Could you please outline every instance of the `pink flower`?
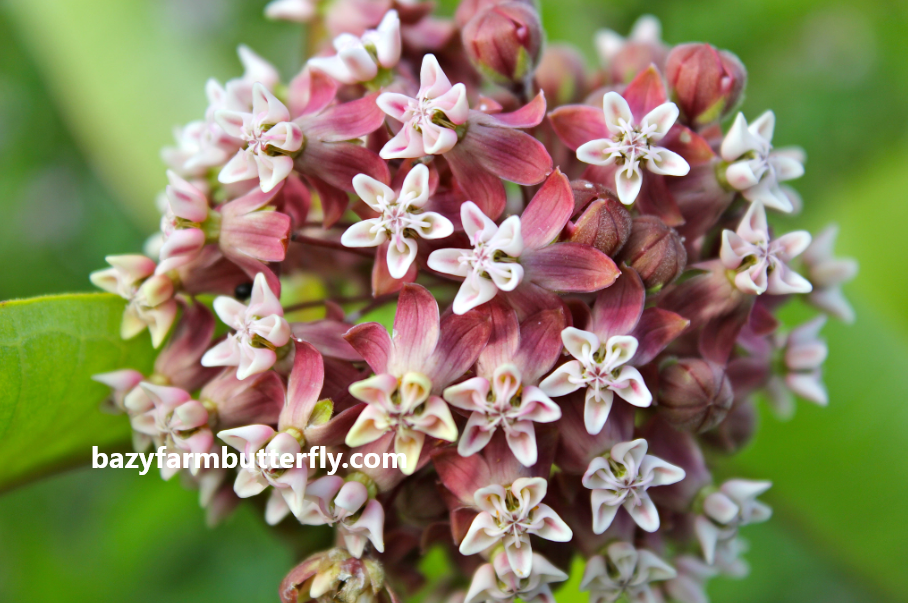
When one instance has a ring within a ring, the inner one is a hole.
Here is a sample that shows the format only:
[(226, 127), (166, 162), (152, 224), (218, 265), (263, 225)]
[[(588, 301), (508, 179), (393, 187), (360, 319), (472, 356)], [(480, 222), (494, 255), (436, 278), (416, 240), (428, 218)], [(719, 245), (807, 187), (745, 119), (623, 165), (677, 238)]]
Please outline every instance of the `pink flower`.
[(220, 319), (235, 331), (228, 335), (226, 339), (208, 351), (201, 360), (203, 366), (237, 366), (237, 377), (242, 380), (251, 375), (263, 372), (272, 367), (277, 359), (276, 349), (284, 346), (289, 342), (291, 334), (289, 325), (283, 317), (283, 310), (279, 301), (268, 286), (264, 275), (260, 273), (255, 278), (250, 302), (248, 306), (232, 298), (221, 296), (214, 300), (214, 308)]
[(513, 570), (504, 551), (492, 555), (491, 562), (480, 566), (474, 574), (468, 591), (463, 603), (481, 603), (510, 602), (518, 598), (526, 603), (556, 603), (549, 584), (567, 580), (568, 574), (557, 568), (543, 556), (537, 553), (532, 554), (532, 569), (529, 577), (521, 578)]
[(499, 544), (503, 544), (508, 563), (518, 578), (530, 577), (533, 565), (533, 553), (530, 541), (530, 535), (557, 542), (568, 542), (572, 536), (570, 528), (549, 506), (541, 502), (545, 497), (548, 485), (546, 479), (535, 477), (531, 478), (519, 478), (507, 486), (495, 484), (477, 490), (474, 495), (475, 504), (480, 510), (459, 547), (460, 552), (466, 556), (489, 550)]
[[(192, 400), (190, 394), (181, 388), (162, 386), (144, 382), (139, 385), (153, 404), (153, 408), (141, 414), (136, 414), (131, 417), (131, 423), (134, 430), (151, 438), (156, 447), (164, 446), (170, 449), (195, 453), (204, 453), (209, 451), (214, 441), (214, 436), (208, 425), (209, 417), (208, 411), (202, 403)], [(162, 469), (162, 476), (167, 480), (176, 472), (166, 467)], [(200, 468), (195, 465), (189, 468), (194, 475)]]
[(602, 166), (618, 165), (615, 177), (617, 195), (622, 203), (629, 205), (635, 201), (643, 183), (641, 164), (654, 174), (662, 175), (683, 176), (689, 172), (690, 166), (679, 154), (654, 144), (666, 136), (678, 117), (678, 107), (673, 103), (667, 102), (656, 107), (637, 120), (624, 97), (615, 92), (607, 92), (603, 98), (603, 109), (606, 127), (611, 137), (589, 141), (577, 149), (577, 158), (586, 163)]
[(850, 324), (855, 320), (854, 310), (842, 293), (841, 286), (855, 278), (858, 271), (857, 261), (851, 258), (835, 258), (833, 249), (838, 232), (838, 225), (830, 225), (815, 237), (802, 256), (808, 278), (813, 286), (813, 291), (806, 297), (809, 303), (830, 315)]
[(106, 411), (114, 413), (122, 413), (127, 411), (124, 402), (126, 396), (144, 380), (144, 375), (138, 371), (131, 369), (122, 369), (114, 371), (92, 375), (91, 379), (109, 387), (111, 391), (109, 396), (105, 401), (102, 407)]
[(457, 429), (447, 405), (439, 395), (447, 385), (464, 374), (475, 361), (489, 337), (491, 327), (487, 316), (474, 311), (463, 316), (449, 315), (440, 322), (437, 304), (429, 292), (418, 285), (405, 285), (401, 292), (394, 324), (394, 337), (389, 337), (385, 328), (374, 322), (353, 327), (345, 337), (375, 372), (375, 376), (350, 385), (350, 394), (367, 404), (346, 436), (346, 444), (352, 448), (378, 441), (387, 434), (393, 434), (394, 451), (407, 457), (401, 472), (408, 476), (416, 470), (426, 435), (451, 442), (457, 439)]
[(647, 440), (638, 439), (633, 441), (616, 444), (607, 454), (593, 459), (583, 477), (583, 485), (592, 491), (591, 497), (594, 533), (601, 534), (611, 526), (620, 505), (624, 508), (639, 527), (648, 532), (655, 532), (660, 526), (659, 514), (647, 491), (650, 487), (674, 484), (684, 479), (686, 473), (683, 469), (647, 453)]
[(581, 581), (581, 589), (590, 592), (590, 603), (614, 603), (624, 597), (635, 603), (654, 603), (660, 600), (650, 584), (654, 582), (669, 580), (676, 577), (677, 573), (671, 566), (650, 551), (636, 548), (632, 544), (625, 542), (614, 542), (606, 548), (604, 555), (596, 555), (588, 559)]
[(167, 175), (170, 182), (166, 189), (167, 208), (161, 222), (161, 230), (164, 236), (164, 241), (159, 254), (159, 264), (156, 270), (156, 274), (162, 274), (189, 263), (198, 256), (206, 242), (206, 235), (202, 227), (208, 218), (209, 208), (207, 196), (199, 189), (188, 182), (169, 169)]
[[(308, 463), (301, 466), (296, 465), (297, 456), (301, 451), (300, 443), (288, 432), (276, 432), (272, 427), (265, 425), (251, 425), (219, 432), (218, 437), (239, 451), (246, 454), (247, 464), (240, 468), (233, 489), (240, 498), (246, 498), (260, 494), (270, 486), (274, 489), (267, 503), (266, 510), (266, 521), (271, 525), (277, 524), (290, 512), (299, 517), (305, 509), (305, 497), (308, 478)], [(294, 466), (290, 469), (281, 467), (281, 456), (292, 455)], [(256, 453), (263, 451), (261, 455)]]
[(503, 303), (491, 304), (493, 331), (489, 342), (477, 361), (476, 376), (444, 390), (444, 397), (451, 405), (472, 413), (458, 444), (458, 452), (465, 457), (474, 454), (485, 448), (499, 428), (504, 432), (511, 451), (523, 466), (530, 467), (536, 463), (538, 457), (534, 422), (551, 423), (561, 418), (561, 409), (534, 383), (551, 368), (561, 351), (559, 333), (565, 321), (562, 310), (544, 311), (529, 317), (520, 324), (514, 311)]
[(392, 10), (387, 12), (376, 29), (367, 30), (361, 37), (345, 32), (334, 39), (333, 44), (336, 54), (329, 57), (317, 57), (309, 59), (308, 64), (323, 71), (341, 83), (352, 84), (374, 80), (379, 75), (380, 71), (393, 69), (400, 59), (401, 49), (400, 22), (397, 11)]
[(652, 403), (652, 396), (636, 366), (642, 366), (650, 362), (676, 337), (687, 327), (688, 322), (675, 313), (655, 308), (644, 310), (645, 292), (642, 281), (634, 270), (626, 268), (612, 286), (605, 289), (597, 296), (587, 330), (569, 326), (562, 333), (562, 340), (567, 351), (574, 359), (560, 366), (540, 384), (540, 388), (550, 396), (557, 397), (585, 388), (584, 423), (589, 434), (599, 434), (609, 415), (615, 394), (634, 406), (647, 407)]
[(120, 255), (105, 257), (112, 268), (95, 271), (90, 276), (91, 283), (108, 292), (117, 294), (128, 301), (121, 326), (121, 337), (125, 339), (133, 338), (147, 328), (151, 335), (154, 348), (160, 347), (175, 319), (178, 309), (174, 294), (174, 284), (168, 276), (155, 273), (156, 266), (154, 261), (141, 255)]
[(730, 163), (726, 169), (725, 177), (730, 185), (737, 190), (749, 201), (788, 213), (794, 208), (789, 196), (779, 186), (780, 182), (798, 178), (804, 174), (803, 165), (805, 158), (802, 150), (795, 148), (774, 150), (771, 141), (773, 136), (775, 117), (773, 111), (767, 111), (749, 126), (742, 113), (738, 114), (731, 128), (722, 143), (721, 154), (723, 160)]
[(777, 414), (783, 418), (790, 418), (794, 411), (793, 394), (821, 406), (829, 405), (828, 394), (822, 378), (822, 366), (828, 354), (826, 342), (820, 338), (819, 333), (826, 322), (826, 317), (821, 315), (793, 329), (788, 333), (777, 333), (772, 336), (773, 347), (780, 356), (782, 373), (772, 376), (766, 386), (767, 393), (773, 408)]
[(290, 121), (290, 114), (286, 106), (282, 103), (262, 85), (257, 83), (252, 88), (252, 113), (225, 109), (218, 110), (215, 115), (217, 122), (228, 135), (243, 141), (244, 145), (219, 173), (219, 180), (224, 183), (233, 183), (258, 177), (263, 191), (269, 192), (289, 175), (293, 168), (293, 154), (300, 150), (304, 141), (302, 131), (298, 125)]
[(415, 99), (398, 93), (386, 92), (378, 97), (377, 103), (386, 114), (403, 124), (397, 135), (384, 145), (380, 153), (383, 159), (406, 158), (416, 158), (428, 155), (438, 155), (450, 151), (458, 141), (457, 126), (464, 124), (468, 118), (469, 108), (464, 83), (452, 85), (440, 67), (434, 55), (428, 53), (423, 59), (420, 78), (421, 86)]
[(697, 517), (694, 526), (695, 533), (700, 544), (705, 561), (712, 565), (720, 554), (727, 556), (729, 547), (734, 548), (738, 533), (738, 528), (749, 524), (767, 521), (771, 516), (772, 512), (769, 506), (755, 499), (771, 487), (771, 482), (740, 479), (727, 480), (718, 490), (706, 496), (703, 503), (703, 514)]
[(358, 481), (347, 481), (337, 476), (326, 476), (314, 481), (307, 486), (305, 511), (299, 516), (300, 522), (306, 525), (331, 525), (337, 527), (347, 549), (355, 558), (361, 558), (367, 540), (371, 542), (378, 552), (384, 552), (383, 530), (384, 512), (381, 503), (370, 497), (367, 487)]
[(461, 221), (473, 249), (443, 249), (434, 251), (428, 258), (428, 266), (438, 272), (465, 278), (453, 304), (454, 312), (460, 314), (493, 299), (499, 291), (514, 292), (525, 279), (548, 290), (580, 292), (596, 291), (611, 284), (618, 275), (614, 262), (604, 254), (591, 246), (575, 243), (554, 243), (567, 223), (573, 210), (573, 197), (568, 180), (560, 171), (555, 171), (536, 194), (521, 216), (511, 216), (498, 226), (473, 203), (468, 201), (461, 206)]
[(395, 193), (391, 188), (364, 174), (357, 175), (353, 180), (353, 185), (360, 198), (380, 217), (366, 219), (348, 228), (340, 240), (347, 247), (376, 247), (388, 242), (386, 256), (387, 265), (392, 279), (403, 279), (417, 256), (417, 239), (439, 239), (451, 236), (454, 227), (448, 219), (435, 212), (423, 212), (423, 206), (429, 201), (429, 169), (424, 165), (418, 164), (408, 173), (399, 193)]
[(792, 232), (773, 240), (770, 236), (765, 210), (761, 202), (753, 202), (740, 222), (737, 231), (723, 230), (720, 259), (727, 269), (737, 271), (734, 280), (735, 284), (742, 292), (754, 295), (766, 293), (773, 295), (783, 295), (795, 293), (809, 293), (812, 289), (811, 283), (788, 267), (788, 262), (803, 252), (811, 242), (811, 235), (805, 231)]

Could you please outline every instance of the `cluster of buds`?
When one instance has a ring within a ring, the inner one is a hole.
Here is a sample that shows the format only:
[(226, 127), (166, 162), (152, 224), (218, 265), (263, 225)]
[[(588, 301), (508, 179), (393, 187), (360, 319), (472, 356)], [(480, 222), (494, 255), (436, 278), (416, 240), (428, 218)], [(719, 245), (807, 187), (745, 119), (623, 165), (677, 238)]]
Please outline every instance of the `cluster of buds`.
[[(261, 498), (267, 524), (298, 523), (335, 539), (291, 570), (279, 589), (283, 602), (396, 600), (417, 590), (423, 579), (413, 561), (430, 547), (441, 547), (451, 564), (439, 596), (452, 601), (552, 603), (575, 555), (586, 560), (581, 585), (595, 600), (706, 602), (705, 584), (712, 576), (744, 574), (739, 527), (770, 518), (769, 507), (755, 500), (771, 483), (738, 478), (715, 485), (703, 450), (732, 454), (754, 435), (754, 405), (762, 398), (789, 415), (796, 397), (826, 405), (821, 366), (828, 352), (819, 334), (826, 315), (787, 330), (775, 315), (785, 303), (801, 300), (838, 319), (854, 318), (840, 287), (857, 273), (854, 262), (833, 257), (834, 227), (812, 241), (808, 232), (775, 233), (766, 212), (792, 213), (801, 201), (784, 183), (803, 174), (804, 152), (772, 147), (775, 117), (768, 111), (750, 122), (736, 110), (745, 88), (746, 70), (734, 55), (705, 44), (666, 45), (657, 20), (645, 16), (627, 38), (604, 29), (596, 38), (602, 66), (589, 72), (578, 50), (565, 44), (545, 48), (538, 9), (526, 0), (463, 0), (452, 20), (434, 16), (429, 2), (338, 0), (323, 8), (312, 0), (274, 0), (266, 10), (268, 17), (306, 23), (321, 48), (286, 85), (272, 65), (241, 46), (245, 74), (224, 84), (210, 80), (206, 116), (177, 130), (176, 145), (163, 151), (169, 183), (161, 198), (161, 230), (142, 255), (108, 256), (111, 267), (92, 274), (92, 283), (127, 300), (121, 335), (129, 339), (147, 328), (159, 355), (151, 375), (127, 368), (95, 377), (113, 390), (106, 408), (129, 416), (136, 446), (223, 456), (230, 446), (243, 454), (241, 467), (166, 467), (165, 480), (179, 472), (198, 486), (212, 522), (248, 498)], [(396, 302), (393, 326), (366, 321), (373, 310)], [(400, 460), (389, 464), (335, 462), (358, 457)], [(285, 465), (303, 453), (319, 456), (317, 462)]]

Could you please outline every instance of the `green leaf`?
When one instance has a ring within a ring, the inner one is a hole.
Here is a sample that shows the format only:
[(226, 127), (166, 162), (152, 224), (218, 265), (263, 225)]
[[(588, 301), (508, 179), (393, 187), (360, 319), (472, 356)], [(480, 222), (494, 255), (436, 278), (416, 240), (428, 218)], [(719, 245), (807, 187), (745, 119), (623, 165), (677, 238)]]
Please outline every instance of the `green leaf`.
[(83, 462), (90, 458), (92, 446), (107, 447), (128, 442), (130, 427), (125, 417), (104, 414), (98, 408), (108, 388), (91, 380), (91, 375), (123, 368), (132, 368), (147, 373), (152, 367), (153, 352), (147, 332), (129, 342), (120, 340), (119, 330), (124, 304), (123, 299), (107, 294), (74, 294), (11, 301), (0, 303), (0, 454), (0, 491), (37, 478), (53, 471)]

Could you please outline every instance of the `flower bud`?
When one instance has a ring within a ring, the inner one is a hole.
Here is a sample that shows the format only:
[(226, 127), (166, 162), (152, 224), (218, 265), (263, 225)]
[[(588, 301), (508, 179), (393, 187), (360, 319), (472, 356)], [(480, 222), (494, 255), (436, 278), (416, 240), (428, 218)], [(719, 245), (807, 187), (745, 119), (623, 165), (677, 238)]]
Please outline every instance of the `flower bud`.
[(583, 56), (574, 46), (567, 44), (556, 44), (548, 44), (543, 53), (535, 74), (537, 84), (545, 93), (547, 104), (550, 109), (557, 106), (581, 101), (586, 92), (586, 68)]
[(670, 52), (666, 64), (666, 76), (669, 84), (673, 91), (674, 99), (686, 121), (693, 126), (698, 127), (717, 122), (731, 112), (740, 100), (746, 81), (746, 71), (743, 65), (735, 55), (726, 51), (719, 51), (709, 44), (701, 43), (691, 43), (677, 46)]
[(724, 419), (733, 402), (733, 392), (730, 381), (720, 365), (696, 358), (684, 358), (667, 366), (660, 372), (660, 387), (658, 399), (663, 416), (671, 424), (680, 429), (697, 432), (704, 432), (714, 427)]
[(543, 36), (541, 24), (537, 11), (530, 5), (521, 2), (511, 1), (489, 7), (473, 16), (462, 31), (462, 40), (467, 56), (476, 69), (492, 81), (501, 84), (516, 83), (523, 82), (527, 76), (533, 72), (538, 61), (542, 46)]
[(579, 206), (586, 205), (589, 196), (593, 199), (586, 208), (583, 213), (573, 224), (568, 226), (569, 233), (568, 240), (593, 246), (611, 257), (615, 256), (624, 246), (631, 234), (632, 226), (632, 219), (628, 211), (612, 192), (604, 187), (583, 181), (576, 181), (571, 184), (574, 191), (575, 204)]
[(371, 559), (358, 559), (351, 556), (349, 552), (342, 548), (335, 548), (311, 556), (289, 572), (280, 585), (279, 593), (282, 603), (299, 603), (315, 600), (322, 602), (355, 603), (370, 603), (377, 600), (384, 587), (384, 569), (378, 561)]
[(631, 234), (621, 252), (620, 259), (637, 271), (647, 289), (659, 289), (675, 280), (684, 270), (687, 260), (687, 254), (681, 239), (674, 229), (667, 226), (656, 216), (644, 215), (633, 219)]
[(721, 423), (714, 429), (702, 435), (703, 441), (720, 451), (730, 454), (737, 453), (749, 443), (755, 433), (757, 422), (757, 413), (751, 400), (747, 399), (735, 404)]

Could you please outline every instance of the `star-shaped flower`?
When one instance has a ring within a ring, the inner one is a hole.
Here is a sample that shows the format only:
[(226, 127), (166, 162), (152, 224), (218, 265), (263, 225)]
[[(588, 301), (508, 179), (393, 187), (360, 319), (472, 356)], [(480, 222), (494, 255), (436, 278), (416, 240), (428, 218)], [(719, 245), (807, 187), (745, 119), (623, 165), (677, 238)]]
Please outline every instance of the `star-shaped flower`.
[(773, 111), (767, 111), (749, 126), (743, 114), (739, 113), (721, 145), (720, 153), (723, 160), (730, 163), (726, 170), (726, 179), (731, 186), (742, 194), (748, 201), (761, 203), (767, 207), (790, 213), (793, 209), (793, 205), (788, 195), (780, 188), (779, 183), (798, 178), (803, 175), (804, 154), (802, 150), (795, 148), (773, 150), (772, 142), (775, 120)]
[(691, 167), (679, 154), (654, 144), (666, 136), (678, 117), (679, 111), (675, 103), (667, 102), (656, 107), (640, 119), (636, 120), (626, 100), (616, 92), (609, 92), (603, 96), (603, 108), (606, 127), (611, 137), (589, 141), (577, 148), (577, 158), (586, 163), (602, 166), (617, 165), (616, 180), (616, 190), (620, 201), (628, 206), (634, 202), (642, 186), (643, 178), (641, 166), (655, 174), (677, 176), (685, 176)]
[(632, 603), (655, 603), (659, 601), (650, 583), (673, 579), (677, 574), (673, 568), (653, 553), (645, 549), (637, 549), (632, 544), (618, 541), (611, 544), (607, 547), (605, 555), (596, 555), (588, 559), (581, 581), (581, 589), (590, 591), (590, 603), (613, 603), (625, 596)]
[(549, 583), (564, 581), (569, 575), (557, 568), (543, 556), (537, 553), (532, 554), (532, 570), (528, 577), (520, 578), (513, 570), (504, 551), (500, 551), (492, 555), (491, 562), (481, 566), (476, 570), (463, 603), (487, 603), (510, 602), (520, 599), (526, 603), (556, 603)]
[(416, 158), (428, 155), (439, 155), (449, 151), (459, 142), (456, 126), (464, 124), (468, 119), (469, 109), (464, 83), (452, 85), (433, 54), (427, 54), (423, 59), (420, 78), (422, 84), (415, 99), (398, 93), (387, 92), (380, 95), (377, 100), (378, 106), (389, 116), (403, 124), (398, 134), (387, 143), (379, 153), (383, 159)]
[(378, 552), (384, 552), (383, 530), (384, 512), (381, 503), (374, 499), (370, 499), (367, 487), (358, 481), (346, 481), (338, 476), (325, 476), (314, 481), (306, 487), (306, 508), (299, 517), (300, 522), (306, 525), (336, 525), (348, 551), (356, 558), (361, 558), (367, 540), (371, 542)]
[(353, 185), (360, 198), (380, 217), (363, 220), (347, 229), (340, 240), (347, 247), (377, 247), (388, 241), (387, 258), (388, 269), (393, 278), (400, 279), (404, 277), (417, 256), (417, 239), (440, 239), (451, 235), (454, 227), (449, 220), (438, 213), (421, 211), (429, 198), (429, 170), (424, 164), (418, 164), (408, 173), (399, 193), (395, 193), (390, 187), (364, 174), (357, 175), (353, 180)]
[(389, 70), (396, 66), (400, 58), (401, 50), (400, 23), (397, 11), (389, 10), (376, 29), (367, 30), (361, 37), (345, 32), (334, 39), (333, 44), (336, 54), (329, 57), (316, 57), (308, 60), (309, 65), (323, 71), (341, 83), (348, 84), (367, 82), (375, 79), (381, 69)]
[(237, 377), (242, 380), (251, 375), (263, 372), (272, 367), (277, 359), (276, 349), (284, 346), (289, 342), (291, 335), (290, 326), (283, 316), (283, 309), (278, 299), (269, 287), (264, 274), (260, 272), (255, 276), (250, 302), (248, 306), (230, 297), (220, 296), (214, 300), (214, 309), (223, 322), (235, 330), (223, 341), (208, 351), (201, 359), (202, 366), (238, 366)]
[(656, 532), (660, 524), (658, 512), (646, 490), (651, 487), (674, 484), (686, 477), (684, 470), (657, 457), (646, 454), (648, 447), (646, 440), (638, 439), (633, 441), (616, 444), (609, 453), (593, 459), (583, 477), (582, 484), (593, 491), (591, 497), (594, 534), (602, 534), (612, 523), (619, 507), (623, 506), (640, 528), (648, 532)]
[(520, 217), (511, 215), (499, 227), (470, 200), (461, 205), (461, 220), (473, 249), (442, 249), (432, 252), (428, 259), (428, 266), (436, 271), (465, 278), (453, 302), (454, 313), (461, 314), (494, 298), (498, 291), (512, 291), (519, 285), (524, 275), (524, 269), (517, 261), (524, 249)]
[(164, 239), (159, 255), (159, 264), (155, 273), (162, 274), (189, 263), (198, 256), (206, 242), (206, 235), (201, 226), (207, 220), (209, 211), (208, 199), (200, 189), (188, 182), (171, 170), (167, 170), (167, 175), (170, 182), (165, 191), (167, 207), (161, 221), (161, 229)]
[(568, 542), (572, 536), (572, 531), (553, 509), (541, 502), (547, 491), (547, 480), (537, 477), (529, 478), (523, 477), (517, 479), (507, 487), (496, 484), (481, 488), (474, 493), (474, 501), (480, 512), (474, 519), (459, 548), (461, 554), (470, 555), (485, 551), (500, 543), (504, 546), (508, 562), (517, 578), (528, 578), (532, 572), (533, 554), (529, 538), (531, 534), (547, 540), (558, 542)]
[(841, 291), (842, 285), (850, 281), (856, 276), (858, 269), (857, 261), (851, 258), (838, 258), (834, 256), (834, 246), (838, 231), (837, 225), (830, 225), (817, 235), (802, 256), (806, 270), (806, 274), (814, 289), (807, 297), (807, 301), (824, 312), (849, 324), (853, 322), (855, 317), (853, 309)]
[(263, 191), (268, 192), (287, 177), (293, 169), (293, 155), (302, 148), (304, 137), (299, 125), (290, 121), (290, 111), (263, 84), (257, 83), (252, 88), (252, 113), (224, 109), (218, 110), (215, 115), (217, 122), (227, 134), (242, 141), (244, 145), (221, 171), (218, 178), (223, 183), (234, 183), (258, 177)]
[(766, 386), (769, 399), (775, 412), (782, 418), (790, 418), (794, 411), (793, 393), (822, 407), (828, 404), (828, 394), (822, 378), (822, 366), (828, 354), (827, 343), (818, 336), (826, 321), (826, 317), (821, 315), (793, 329), (788, 333), (776, 333), (772, 338), (773, 346), (777, 352), (780, 360), (776, 365), (781, 367), (781, 373), (772, 376)]
[[(266, 506), (266, 520), (271, 526), (278, 523), (291, 511), (296, 517), (300, 517), (305, 509), (305, 498), (309, 465), (296, 466), (297, 455), (301, 452), (300, 442), (288, 432), (276, 432), (271, 426), (256, 424), (222, 431), (217, 434), (219, 438), (246, 456), (245, 463), (240, 467), (234, 486), (235, 493), (242, 499), (258, 495), (270, 486), (274, 488)], [(294, 464), (292, 468), (281, 467), (281, 455), (292, 455)], [(256, 453), (263, 451), (262, 456)]]
[(776, 239), (771, 239), (765, 211), (762, 202), (753, 202), (735, 231), (723, 230), (720, 258), (726, 269), (738, 271), (733, 281), (740, 291), (754, 295), (764, 294), (781, 295), (797, 293), (808, 293), (812, 291), (811, 283), (788, 267), (788, 262), (803, 252), (811, 243), (811, 236), (806, 230), (788, 233)]
[(707, 495), (703, 502), (703, 515), (697, 517), (694, 528), (706, 561), (711, 565), (715, 561), (719, 547), (736, 539), (739, 527), (768, 520), (772, 513), (770, 506), (755, 499), (771, 487), (771, 482), (740, 479), (733, 479), (725, 482), (718, 490)]

